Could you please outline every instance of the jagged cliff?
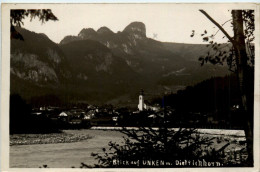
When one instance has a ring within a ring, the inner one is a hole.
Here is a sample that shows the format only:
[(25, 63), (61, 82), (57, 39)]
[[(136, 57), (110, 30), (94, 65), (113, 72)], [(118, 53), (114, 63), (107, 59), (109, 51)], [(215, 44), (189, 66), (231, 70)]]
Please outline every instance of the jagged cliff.
[(91, 28), (82, 29), (77, 36), (67, 36), (58, 44), (54, 43), (45, 35), (32, 32), (21, 28), (17, 28), (19, 32), (23, 35), (25, 41), (17, 40), (11, 40), (11, 93), (16, 92), (23, 95), (28, 98), (40, 95), (53, 94), (57, 94), (61, 97), (73, 97), (73, 101), (82, 100), (91, 103), (112, 103), (117, 104), (121, 102), (130, 104), (134, 102), (141, 87), (156, 96), (168, 92), (174, 92), (188, 85), (191, 85), (214, 76), (222, 76), (228, 73), (226, 66), (218, 66), (206, 65), (202, 67), (196, 59), (207, 51), (207, 47), (203, 45), (180, 44), (174, 43), (166, 43), (154, 40), (146, 36), (146, 26), (141, 22), (134, 22), (127, 25), (123, 31), (115, 33), (106, 27), (102, 27), (96, 31)]

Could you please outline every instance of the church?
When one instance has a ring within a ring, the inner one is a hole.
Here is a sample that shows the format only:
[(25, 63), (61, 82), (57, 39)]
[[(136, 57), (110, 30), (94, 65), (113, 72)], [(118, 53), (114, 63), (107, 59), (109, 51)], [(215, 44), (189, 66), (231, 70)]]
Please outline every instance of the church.
[(144, 92), (142, 88), (139, 96), (138, 110), (140, 111), (149, 110), (151, 110), (156, 111), (160, 109), (157, 107), (149, 106), (144, 103)]
[(138, 110), (141, 111), (145, 110), (146, 108), (146, 104), (144, 102), (144, 93), (143, 88), (140, 93), (139, 98)]

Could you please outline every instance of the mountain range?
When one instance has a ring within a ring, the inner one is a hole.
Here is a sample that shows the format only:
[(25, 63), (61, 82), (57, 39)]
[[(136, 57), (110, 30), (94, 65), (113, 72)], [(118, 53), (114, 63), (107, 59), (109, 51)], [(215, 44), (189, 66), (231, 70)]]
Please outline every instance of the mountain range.
[(58, 44), (53, 42), (44, 34), (32, 32), (23, 28), (15, 28), (23, 36), (24, 40), (11, 39), (11, 94), (16, 93), (20, 94), (25, 100), (33, 100), (49, 95), (54, 95), (59, 98), (62, 102), (84, 102), (94, 104), (137, 105), (137, 99), (140, 89), (144, 89), (146, 94), (147, 99), (160, 96), (166, 93), (173, 92), (215, 76), (223, 76), (229, 74), (227, 66), (223, 66), (207, 64), (201, 66), (198, 57), (205, 54), (209, 49), (206, 45), (200, 44), (190, 44), (162, 42), (146, 37), (146, 25), (141, 22), (134, 22), (127, 25), (123, 31), (115, 33), (106, 27), (102, 27), (96, 31), (91, 28), (85, 28), (81, 30), (77, 36), (67, 36)]

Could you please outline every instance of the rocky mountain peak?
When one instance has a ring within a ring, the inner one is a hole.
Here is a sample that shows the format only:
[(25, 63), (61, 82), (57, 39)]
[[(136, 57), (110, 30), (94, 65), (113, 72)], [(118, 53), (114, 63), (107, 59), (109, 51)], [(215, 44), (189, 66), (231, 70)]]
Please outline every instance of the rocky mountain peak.
[(65, 44), (76, 40), (80, 40), (81, 39), (77, 36), (76, 36), (68, 35), (70, 36), (65, 36), (60, 42), (60, 44)]
[(89, 39), (93, 38), (97, 36), (97, 33), (94, 29), (90, 28), (86, 28), (82, 29), (78, 35), (81, 39)]
[(106, 27), (102, 27), (98, 29), (97, 32), (99, 34), (113, 34), (115, 33), (108, 28)]
[(129, 24), (123, 31), (124, 32), (130, 33), (131, 34), (135, 34), (142, 37), (146, 37), (146, 28), (144, 23), (140, 22), (133, 22)]

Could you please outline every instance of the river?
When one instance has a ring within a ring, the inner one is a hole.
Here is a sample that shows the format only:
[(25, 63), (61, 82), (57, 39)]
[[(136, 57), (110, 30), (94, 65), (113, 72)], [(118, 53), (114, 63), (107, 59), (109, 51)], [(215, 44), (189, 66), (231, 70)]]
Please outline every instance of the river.
[[(71, 143), (44, 144), (20, 145), (16, 145), (10, 146), (10, 168), (38, 168), (47, 165), (51, 168), (63, 168), (80, 167), (81, 162), (92, 165), (98, 162), (91, 155), (92, 152), (97, 153), (102, 152), (101, 148), (108, 148), (109, 141), (117, 142), (119, 144), (123, 142), (123, 134), (118, 131), (104, 130), (67, 130), (64, 132), (70, 133), (74, 133), (78, 134), (82, 133), (87, 134), (93, 138), (82, 141)], [(232, 140), (245, 140), (244, 132), (240, 130), (217, 130), (201, 129), (200, 132), (209, 135), (216, 137), (220, 136), (228, 139), (227, 141), (223, 142), (220, 146)], [(237, 147), (237, 144), (231, 144), (229, 149), (233, 149)]]
[(102, 148), (108, 148), (109, 141), (113, 141), (119, 143), (123, 141), (123, 134), (117, 131), (90, 130), (69, 130), (68, 132), (76, 132), (78, 133), (83, 132), (93, 137), (93, 138), (86, 140), (78, 142), (70, 143), (46, 144), (21, 145), (10, 146), (10, 168), (37, 168), (44, 165), (48, 165), (48, 167), (55, 168), (63, 168), (80, 167), (80, 163), (83, 162), (87, 164), (92, 165), (97, 162), (91, 155), (92, 152), (96, 153), (101, 151)]

